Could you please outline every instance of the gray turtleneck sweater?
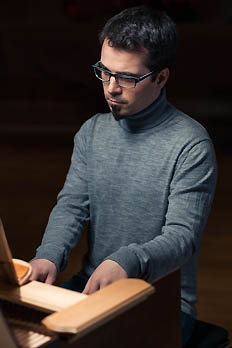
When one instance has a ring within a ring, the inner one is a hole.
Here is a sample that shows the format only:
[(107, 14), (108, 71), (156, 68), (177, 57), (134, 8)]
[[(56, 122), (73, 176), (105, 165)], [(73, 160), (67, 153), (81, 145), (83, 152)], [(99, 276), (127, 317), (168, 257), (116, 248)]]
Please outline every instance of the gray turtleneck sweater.
[(181, 268), (182, 310), (196, 318), (196, 308), (197, 266), (201, 236), (210, 210), (216, 183), (216, 168), (214, 150), (210, 139), (205, 129), (194, 120), (167, 103), (165, 92), (150, 107), (130, 118), (116, 121), (111, 113), (105, 114), (97, 114), (86, 122), (75, 136), (75, 142), (71, 165), (63, 188), (58, 197), (58, 201), (50, 216), (47, 228), (41, 245), (37, 250), (36, 258), (47, 258), (56, 264), (58, 270), (63, 270), (66, 264), (68, 254), (79, 239), (86, 221), (90, 219), (90, 229), (88, 237), (89, 250), (84, 259), (83, 271), (89, 276), (104, 259), (114, 260), (125, 269), (129, 277), (143, 278), (149, 282), (175, 268)]

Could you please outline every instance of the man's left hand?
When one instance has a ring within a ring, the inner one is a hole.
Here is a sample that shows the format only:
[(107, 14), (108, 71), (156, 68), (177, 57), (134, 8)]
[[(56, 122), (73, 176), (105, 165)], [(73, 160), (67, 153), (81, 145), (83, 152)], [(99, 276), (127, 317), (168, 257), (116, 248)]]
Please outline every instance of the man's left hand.
[(84, 294), (90, 294), (116, 281), (117, 280), (124, 278), (128, 278), (128, 276), (126, 272), (117, 262), (110, 260), (105, 260), (98, 266), (89, 279), (83, 291)]

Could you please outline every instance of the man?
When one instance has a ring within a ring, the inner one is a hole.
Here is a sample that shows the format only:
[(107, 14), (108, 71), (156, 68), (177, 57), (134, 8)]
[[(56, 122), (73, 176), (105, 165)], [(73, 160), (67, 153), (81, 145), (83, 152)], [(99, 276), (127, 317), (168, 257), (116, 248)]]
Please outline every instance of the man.
[(206, 223), (213, 197), (216, 179), (216, 168), (214, 150), (210, 139), (204, 128), (195, 121), (168, 103), (166, 99), (165, 86), (169, 76), (170, 68), (175, 59), (177, 42), (175, 25), (165, 13), (152, 11), (143, 7), (127, 9), (115, 16), (107, 22), (100, 36), (102, 47), (100, 61), (93, 66), (96, 76), (102, 81), (105, 97), (110, 109), (110, 113), (96, 115), (85, 123), (75, 137), (75, 142), (71, 165), (63, 188), (58, 197), (58, 202), (51, 214), (43, 240), (32, 263), (33, 271), (31, 279), (37, 279), (50, 283), (54, 283), (57, 272), (64, 269), (69, 252), (79, 239), (86, 221), (90, 221), (88, 240), (88, 252), (84, 259), (82, 271), (64, 286), (89, 294), (121, 278), (132, 277), (142, 278), (149, 282), (177, 267), (181, 268), (181, 300), (183, 335), (183, 346), (191, 335), (196, 317), (196, 290), (197, 266), (201, 234)]

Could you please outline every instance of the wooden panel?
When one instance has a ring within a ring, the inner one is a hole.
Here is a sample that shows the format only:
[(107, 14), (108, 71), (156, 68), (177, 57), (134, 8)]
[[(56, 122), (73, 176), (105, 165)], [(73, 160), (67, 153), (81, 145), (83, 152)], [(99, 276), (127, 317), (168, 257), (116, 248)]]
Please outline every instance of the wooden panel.
[(128, 347), (139, 348), (171, 348), (169, 347), (181, 348), (181, 327), (180, 304), (180, 272), (171, 272), (168, 276), (161, 278), (155, 282), (156, 291), (145, 300), (140, 303), (108, 321), (94, 330), (83, 336), (78, 338), (78, 335), (74, 335), (72, 339), (67, 341), (61, 340), (49, 344), (49, 348), (110, 348)]
[(20, 287), (13, 287), (9, 285), (4, 283), (0, 284), (0, 298), (13, 302), (21, 304), (28, 305), (34, 308), (49, 312), (58, 311), (67, 307), (86, 298), (87, 295), (76, 292), (36, 281), (33, 281)]
[(16, 343), (11, 335), (9, 331), (9, 329), (2, 314), (1, 309), (0, 310), (0, 328), (1, 346), (4, 347), (11, 348), (15, 348), (17, 347)]
[(18, 281), (14, 266), (13, 265), (11, 252), (9, 248), (5, 233), (1, 219), (0, 220), (0, 279), (3, 279), (8, 282), (13, 284), (18, 285)]
[(43, 322), (49, 329), (59, 332), (76, 333), (76, 338), (93, 329), (105, 322), (109, 320), (114, 316), (145, 299), (154, 292), (154, 288), (149, 284), (142, 280), (138, 279), (122, 279), (90, 295), (80, 303), (75, 304), (59, 312), (49, 316), (44, 319)]

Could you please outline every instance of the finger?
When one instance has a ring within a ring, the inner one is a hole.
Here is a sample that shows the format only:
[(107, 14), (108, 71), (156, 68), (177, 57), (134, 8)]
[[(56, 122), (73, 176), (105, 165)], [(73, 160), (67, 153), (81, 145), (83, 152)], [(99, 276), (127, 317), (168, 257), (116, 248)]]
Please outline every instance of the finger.
[(29, 281), (31, 281), (35, 280), (35, 272), (32, 268), (31, 276), (30, 274)]
[(93, 278), (92, 279), (90, 278), (87, 284), (85, 289), (84, 290), (85, 292), (84, 293), (89, 295), (90, 294), (94, 293), (95, 291), (99, 290), (100, 286), (100, 282), (97, 280)]
[(47, 274), (43, 273), (39, 274), (38, 275), (37, 280), (41, 282), (45, 282), (46, 278), (47, 278)]
[(29, 282), (30, 281), (36, 280), (36, 278), (34, 274), (33, 272), (29, 278)]
[(101, 289), (112, 283), (113, 281), (109, 279), (108, 280), (104, 279), (103, 278), (100, 282), (99, 287)]
[(50, 284), (50, 285), (54, 283), (56, 278), (56, 276), (54, 274), (48, 273), (47, 278), (46, 276), (45, 282), (46, 284)]
[(83, 291), (81, 292), (84, 294), (88, 294), (89, 292), (89, 287), (90, 279), (89, 279)]
[(42, 281), (43, 281), (44, 276), (40, 274), (40, 273), (35, 270), (33, 270), (31, 275), (29, 279), (31, 281), (35, 280)]

